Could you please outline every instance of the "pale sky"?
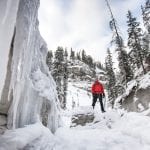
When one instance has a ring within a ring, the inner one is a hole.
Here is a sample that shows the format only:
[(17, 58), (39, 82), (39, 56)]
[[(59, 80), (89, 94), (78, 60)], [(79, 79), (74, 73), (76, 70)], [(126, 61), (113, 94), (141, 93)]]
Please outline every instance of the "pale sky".
[[(99, 61), (104, 62), (106, 54), (107, 47), (109, 47), (112, 36), (112, 33), (109, 27), (110, 16), (104, 0), (41, 0), (40, 3), (39, 15), (40, 29), (41, 34), (47, 43), (49, 50), (55, 50), (59, 46), (67, 47), (69, 51), (72, 46), (73, 50), (79, 51), (83, 49), (90, 55)], [(117, 20), (121, 31), (124, 38), (128, 37), (127, 36), (127, 32), (126, 15), (128, 10), (131, 10), (133, 12), (134, 16), (141, 20), (141, 4), (145, 4), (145, 0), (110, 0), (110, 5), (111, 3), (113, 13)]]

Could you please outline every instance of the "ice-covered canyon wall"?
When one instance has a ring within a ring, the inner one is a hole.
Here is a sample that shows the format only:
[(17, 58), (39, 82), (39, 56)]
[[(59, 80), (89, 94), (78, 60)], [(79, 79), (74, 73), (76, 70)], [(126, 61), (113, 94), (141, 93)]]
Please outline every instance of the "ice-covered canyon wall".
[[(120, 103), (121, 104), (121, 108), (126, 109), (124, 110), (131, 112), (129, 111), (136, 112), (143, 112), (147, 115), (150, 116), (150, 83), (150, 73), (149, 66), (150, 68), (150, 63), (146, 65), (148, 66), (147, 67), (146, 70), (149, 71), (145, 74), (141, 74), (141, 75), (137, 77), (133, 80), (129, 82), (127, 88), (123, 94), (116, 99), (115, 107), (119, 108), (118, 107), (118, 103), (120, 107)], [(150, 62), (150, 58), (149, 61)]]
[(39, 0), (1, 0), (0, 3), (0, 68), (1, 71), (0, 76), (0, 133), (6, 128), (12, 129), (21, 127), (38, 122), (40, 120), (42, 123), (53, 131), (58, 127), (59, 123), (59, 112), (58, 114), (59, 105), (57, 99), (56, 88), (55, 83), (49, 72), (47, 67), (45, 61), (47, 50), (46, 44), (40, 35), (38, 28), (38, 14)]

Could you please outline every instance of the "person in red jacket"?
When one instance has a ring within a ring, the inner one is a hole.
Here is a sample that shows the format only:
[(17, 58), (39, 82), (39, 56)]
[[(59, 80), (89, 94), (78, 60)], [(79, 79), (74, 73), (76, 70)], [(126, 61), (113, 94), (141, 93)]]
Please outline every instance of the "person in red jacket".
[(103, 104), (102, 98), (105, 97), (104, 89), (102, 84), (96, 79), (96, 80), (92, 86), (92, 90), (93, 100), (92, 104), (93, 108), (94, 109), (97, 99), (99, 99), (101, 108), (102, 113), (103, 112), (105, 112)]

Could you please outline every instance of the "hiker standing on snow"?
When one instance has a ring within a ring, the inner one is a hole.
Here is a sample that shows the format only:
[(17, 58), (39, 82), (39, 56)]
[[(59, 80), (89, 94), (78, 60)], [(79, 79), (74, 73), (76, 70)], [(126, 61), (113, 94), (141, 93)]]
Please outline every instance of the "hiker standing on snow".
[(92, 105), (94, 110), (94, 108), (97, 100), (98, 98), (100, 103), (101, 109), (102, 110), (100, 111), (105, 112), (103, 104), (103, 102), (102, 98), (105, 97), (104, 89), (102, 84), (97, 80), (99, 79), (96, 79), (96, 80), (92, 86), (92, 90), (93, 100)]

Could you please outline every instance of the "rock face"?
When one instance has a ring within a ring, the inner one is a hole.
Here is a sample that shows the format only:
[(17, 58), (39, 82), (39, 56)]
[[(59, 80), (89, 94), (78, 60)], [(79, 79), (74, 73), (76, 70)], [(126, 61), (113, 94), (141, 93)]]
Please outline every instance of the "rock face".
[(77, 60), (71, 61), (71, 59), (68, 63), (68, 69), (69, 77), (75, 79), (79, 79), (79, 78), (83, 80), (91, 80), (91, 79), (95, 74), (95, 70), (94, 72), (93, 68), (89, 67), (88, 65), (81, 61)]
[[(130, 84), (127, 89), (126, 92), (127, 93), (125, 93), (116, 101), (120, 102), (123, 108), (128, 111), (142, 112), (143, 111), (149, 109), (150, 105), (150, 72), (147, 73), (147, 74), (137, 78), (137, 79), (133, 80), (135, 81), (131, 83)], [(150, 115), (149, 113), (148, 115)]]
[[(44, 41), (40, 35), (38, 28), (38, 22), (37, 17), (39, 4), (39, 0), (7, 0), (5, 2), (0, 0), (0, 7), (2, 7), (0, 15), (0, 48), (0, 52), (1, 56), (5, 55), (4, 56), (0, 69), (3, 69), (4, 71), (1, 76), (0, 81), (1, 85), (0, 90), (0, 125), (9, 128), (9, 129), (22, 127), (25, 125), (33, 124), (40, 120), (42, 123), (53, 131), (58, 127), (59, 123), (59, 118), (58, 111), (59, 107), (57, 98), (55, 82), (49, 73), (46, 63), (46, 59), (47, 49), (46, 45)], [(1, 39), (8, 40), (6, 42)]]
[(84, 106), (80, 107), (74, 110), (71, 121), (72, 125), (71, 123), (71, 127), (74, 127), (78, 125), (84, 126), (88, 123), (89, 123), (93, 122), (94, 118), (94, 113), (92, 108), (91, 107), (87, 107)]
[(146, 89), (139, 89), (135, 91), (132, 91), (125, 99), (122, 104), (123, 108), (124, 108), (128, 111), (133, 111), (140, 112), (149, 108), (150, 102), (150, 87)]
[[(145, 61), (146, 65), (146, 70), (147, 72), (150, 71), (150, 54), (149, 54)], [(150, 37), (149, 35), (149, 39), (150, 41)], [(150, 43), (149, 46), (150, 48)]]
[(78, 125), (85, 126), (87, 122), (88, 123), (89, 123), (93, 122), (94, 118), (94, 114), (80, 114), (72, 116), (72, 122), (71, 120), (72, 124), (71, 127), (74, 127)]

